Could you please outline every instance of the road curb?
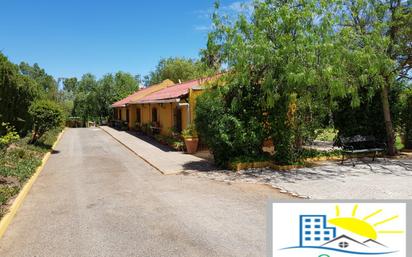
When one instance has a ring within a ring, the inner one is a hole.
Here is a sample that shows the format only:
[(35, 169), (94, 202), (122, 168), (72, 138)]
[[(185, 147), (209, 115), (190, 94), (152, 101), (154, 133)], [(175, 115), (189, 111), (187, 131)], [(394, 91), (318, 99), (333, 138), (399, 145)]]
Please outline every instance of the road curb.
[[(30, 190), (40, 174), (44, 168), (45, 165), (51, 154), (51, 152), (47, 152), (43, 157), (41, 165), (37, 167), (35, 172), (32, 176), (26, 183), (20, 191), (15, 199), (12, 204), (7, 213), (0, 221), (0, 239), (1, 239), (17, 212), (21, 206)], [(57, 144), (60, 140), (65, 130), (64, 128), (63, 130), (58, 136), (52, 147), (53, 150)]]
[(118, 139), (113, 135), (109, 132), (103, 128), (102, 129), (99, 125), (99, 128), (110, 136), (126, 148), (134, 154), (140, 158), (152, 167), (163, 175), (169, 175), (167, 174), (166, 174), (161, 170), (157, 167), (142, 156), (137, 153), (120, 140)]

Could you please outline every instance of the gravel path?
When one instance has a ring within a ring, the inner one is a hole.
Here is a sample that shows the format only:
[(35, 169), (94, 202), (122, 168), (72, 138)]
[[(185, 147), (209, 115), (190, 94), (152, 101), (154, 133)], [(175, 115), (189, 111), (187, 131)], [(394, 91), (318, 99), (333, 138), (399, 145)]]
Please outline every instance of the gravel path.
[(253, 169), (236, 172), (224, 171), (202, 172), (189, 172), (190, 175), (204, 177), (215, 180), (229, 182), (239, 181), (251, 183), (267, 184), (298, 196), (315, 199), (408, 199), (412, 198), (412, 159), (378, 159), (374, 162), (367, 158), (357, 161), (354, 168), (348, 161), (343, 165), (337, 162), (326, 162), (324, 165), (311, 168), (305, 168), (288, 171), (276, 171), (268, 169)]

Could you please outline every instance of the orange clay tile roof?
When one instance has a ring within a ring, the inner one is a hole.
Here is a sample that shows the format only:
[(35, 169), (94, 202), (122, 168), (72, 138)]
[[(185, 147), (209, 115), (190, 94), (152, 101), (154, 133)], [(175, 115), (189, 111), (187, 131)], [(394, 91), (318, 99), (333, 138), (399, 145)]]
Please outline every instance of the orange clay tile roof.
[(147, 103), (176, 99), (185, 96), (188, 94), (190, 89), (199, 86), (203, 83), (211, 79), (217, 77), (215, 76), (211, 76), (213, 77), (208, 77), (206, 78), (193, 80), (174, 85), (163, 89), (148, 95), (136, 101), (131, 101), (131, 103)]
[(132, 94), (112, 104), (111, 106), (115, 108), (121, 107), (125, 107), (128, 103), (132, 101), (136, 101), (150, 94), (151, 93), (158, 91), (166, 87), (174, 85), (174, 83), (170, 80), (166, 80), (161, 83), (149, 86), (149, 87), (144, 88), (140, 89)]

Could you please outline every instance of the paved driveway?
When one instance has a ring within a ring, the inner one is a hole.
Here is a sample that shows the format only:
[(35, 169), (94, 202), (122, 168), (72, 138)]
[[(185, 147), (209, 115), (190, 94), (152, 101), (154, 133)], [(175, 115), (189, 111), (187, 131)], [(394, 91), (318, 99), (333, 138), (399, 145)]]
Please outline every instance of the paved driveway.
[(100, 129), (68, 129), (57, 146), (57, 152), (51, 156), (46, 166), (5, 235), (0, 241), (0, 257), (39, 256), (77, 256), (81, 257), (96, 256), (239, 256), (265, 256), (266, 246), (266, 203), (269, 198), (286, 198), (290, 197), (267, 187), (235, 183), (229, 184), (191, 176), (163, 176)]
[(214, 168), (210, 162), (190, 154), (186, 154), (180, 151), (174, 151), (169, 147), (163, 145), (151, 138), (141, 134), (128, 131), (120, 131), (107, 126), (101, 126), (100, 128), (109, 134), (143, 159), (147, 161), (152, 166), (164, 174), (170, 175), (171, 174), (177, 174), (187, 170), (213, 170)]

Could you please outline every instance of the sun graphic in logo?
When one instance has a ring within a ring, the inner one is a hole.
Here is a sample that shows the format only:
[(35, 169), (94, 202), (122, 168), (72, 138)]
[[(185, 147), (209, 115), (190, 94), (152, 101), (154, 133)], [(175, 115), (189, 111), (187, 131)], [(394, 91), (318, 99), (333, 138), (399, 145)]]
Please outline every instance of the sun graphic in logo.
[(396, 219), (400, 216), (396, 215), (380, 221), (371, 224), (368, 220), (373, 217), (381, 213), (384, 210), (379, 209), (362, 218), (356, 217), (356, 213), (358, 209), (358, 203), (353, 208), (351, 217), (340, 217), (340, 206), (336, 204), (336, 218), (328, 220), (329, 223), (336, 226), (349, 231), (355, 234), (371, 239), (376, 240), (379, 234), (401, 234), (405, 232), (401, 230), (378, 230), (377, 226), (378, 227), (381, 225)]

